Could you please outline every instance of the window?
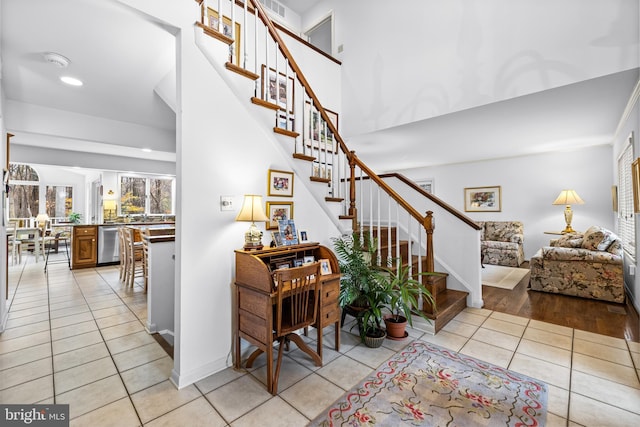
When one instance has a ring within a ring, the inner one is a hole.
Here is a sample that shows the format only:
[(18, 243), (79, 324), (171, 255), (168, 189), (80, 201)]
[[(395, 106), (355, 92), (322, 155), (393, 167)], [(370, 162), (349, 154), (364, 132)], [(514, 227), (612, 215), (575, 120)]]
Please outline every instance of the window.
[(48, 216), (52, 218), (57, 217), (67, 218), (73, 209), (73, 187), (69, 186), (47, 186), (45, 199), (46, 201), (46, 212)]
[(147, 214), (155, 215), (173, 214), (173, 192), (174, 178), (153, 178), (129, 175), (120, 175), (120, 206), (121, 214), (126, 215), (138, 215)]
[(636, 243), (635, 240), (635, 221), (633, 197), (632, 172), (633, 154), (633, 133), (629, 137), (629, 142), (624, 150), (618, 160), (618, 233), (623, 243), (624, 250), (635, 260)]
[(15, 164), (11, 163), (9, 167), (9, 178), (10, 182), (9, 197), (9, 218), (29, 218), (37, 216), (39, 212), (39, 177), (37, 173), (31, 166), (23, 164)]

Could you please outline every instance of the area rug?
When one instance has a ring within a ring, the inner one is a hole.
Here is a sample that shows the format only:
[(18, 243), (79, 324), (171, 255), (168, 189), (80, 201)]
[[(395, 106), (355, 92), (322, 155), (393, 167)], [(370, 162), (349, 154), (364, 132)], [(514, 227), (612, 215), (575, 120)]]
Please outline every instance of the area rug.
[(513, 289), (523, 278), (529, 271), (529, 269), (518, 268), (488, 264), (484, 264), (484, 268), (482, 270), (482, 284), (488, 286), (496, 287), (506, 289)]
[(311, 422), (310, 426), (397, 426), (401, 425), (428, 426), (541, 426), (545, 425), (548, 390), (545, 383), (518, 373), (421, 341), (415, 341), (386, 362), (373, 374), (349, 391)]

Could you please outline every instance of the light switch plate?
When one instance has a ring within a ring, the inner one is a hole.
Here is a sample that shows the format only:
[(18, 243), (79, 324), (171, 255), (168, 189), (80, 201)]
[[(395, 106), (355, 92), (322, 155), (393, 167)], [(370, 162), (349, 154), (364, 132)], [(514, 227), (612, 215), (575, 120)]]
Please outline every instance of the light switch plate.
[(220, 199), (220, 207), (221, 211), (232, 211), (234, 210), (233, 201), (233, 196), (221, 196)]

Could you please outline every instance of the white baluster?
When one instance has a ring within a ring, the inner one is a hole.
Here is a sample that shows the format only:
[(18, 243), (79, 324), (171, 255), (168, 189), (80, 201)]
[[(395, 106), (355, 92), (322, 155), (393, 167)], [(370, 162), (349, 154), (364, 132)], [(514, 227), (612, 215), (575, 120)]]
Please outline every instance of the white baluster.
[(244, 0), (243, 28), (243, 33), (241, 50), (243, 54), (243, 58), (242, 65), (243, 69), (247, 68), (248, 53), (247, 50), (248, 43), (247, 38), (247, 24), (248, 4), (248, 0)]
[(202, 3), (202, 24), (206, 27), (210, 26), (209, 25), (208, 20), (208, 9), (207, 0), (203, 0)]
[(218, 26), (217, 31), (222, 34), (223, 32), (222, 26), (223, 16), (221, 6), (221, 0), (218, 0), (218, 10), (217, 8), (218, 16)]

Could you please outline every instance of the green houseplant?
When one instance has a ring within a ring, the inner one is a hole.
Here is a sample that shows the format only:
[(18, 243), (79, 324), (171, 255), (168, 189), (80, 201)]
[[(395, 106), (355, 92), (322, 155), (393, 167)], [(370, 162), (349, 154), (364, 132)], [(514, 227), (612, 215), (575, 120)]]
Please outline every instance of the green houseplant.
[(368, 304), (366, 295), (374, 284), (378, 282), (379, 275), (375, 267), (372, 263), (373, 255), (375, 251), (375, 239), (361, 238), (359, 233), (355, 232), (350, 235), (344, 235), (337, 238), (332, 238), (335, 251), (337, 255), (341, 274), (340, 282), (339, 303), (342, 309), (349, 306), (358, 307), (363, 307)]
[(81, 214), (76, 212), (71, 212), (69, 215), (69, 221), (73, 223), (74, 224), (80, 224)]

